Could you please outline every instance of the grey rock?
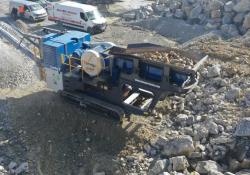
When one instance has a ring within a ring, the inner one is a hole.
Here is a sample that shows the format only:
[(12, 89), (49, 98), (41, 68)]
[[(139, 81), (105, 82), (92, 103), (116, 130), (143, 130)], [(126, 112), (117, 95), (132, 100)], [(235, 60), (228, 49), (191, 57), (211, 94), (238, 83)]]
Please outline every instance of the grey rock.
[(169, 165), (168, 170), (173, 171), (182, 171), (186, 169), (186, 168), (190, 166), (189, 165), (188, 161), (185, 156), (176, 156), (178, 157), (173, 157), (169, 159)]
[(244, 170), (240, 171), (234, 174), (237, 175), (249, 175), (250, 174), (250, 170)]
[(249, 169), (250, 167), (250, 159), (249, 158), (245, 158), (245, 160), (244, 158), (242, 162), (240, 162), (240, 167), (243, 169)]
[(211, 13), (211, 18), (220, 18), (222, 14), (220, 9), (216, 10), (212, 10)]
[(157, 175), (163, 172), (166, 167), (167, 167), (167, 161), (165, 158), (164, 160), (160, 160), (156, 161), (152, 167), (149, 171), (149, 175)]
[(219, 77), (221, 74), (221, 70), (220, 65), (214, 65), (210, 67), (209, 66), (207, 70), (208, 70), (207, 76), (208, 78)]
[(208, 130), (209, 133), (215, 135), (217, 135), (219, 133), (218, 126), (216, 123), (210, 120), (206, 122), (205, 121), (205, 126)]
[(14, 170), (17, 166), (17, 163), (12, 161), (11, 161), (8, 166), (9, 171), (10, 170)]
[(202, 153), (200, 152), (193, 152), (187, 157), (190, 159), (198, 159), (202, 158)]
[(234, 4), (233, 1), (229, 1), (225, 3), (224, 8), (225, 12), (229, 12), (233, 11)]
[(202, 124), (195, 124), (193, 125), (194, 131), (194, 140), (199, 141), (203, 138), (207, 138), (207, 137), (209, 133), (208, 129)]
[(240, 0), (242, 1), (238, 1), (238, 3), (233, 7), (234, 11), (238, 12), (239, 13), (241, 12), (245, 12), (249, 11), (250, 7), (250, 1), (248, 0)]
[(179, 19), (183, 19), (184, 17), (184, 13), (181, 9), (177, 9), (174, 15), (175, 18)]
[(224, 15), (222, 19), (222, 24), (232, 24), (233, 20), (234, 13), (224, 13)]
[(222, 4), (224, 3), (218, 0), (211, 0), (209, 3), (209, 9), (212, 10), (217, 10), (222, 8), (224, 4)]
[(199, 161), (196, 166), (195, 169), (198, 173), (205, 174), (207, 174), (211, 172), (211, 171), (215, 171), (220, 172), (221, 170), (221, 169), (220, 165), (216, 163), (217, 162), (210, 160), (206, 160), (208, 161)]
[(201, 14), (202, 10), (202, 7), (199, 5), (198, 5), (192, 9), (189, 16), (190, 19), (194, 19), (199, 18), (197, 17)]
[(194, 151), (194, 147), (192, 138), (190, 136), (184, 135), (168, 140), (166, 139), (164, 144), (162, 145), (163, 147), (162, 155), (168, 156), (168, 157), (172, 156), (187, 155), (187, 157), (190, 153)]
[(250, 13), (246, 15), (244, 19), (243, 26), (244, 29), (250, 29)]
[(250, 135), (250, 117), (246, 118), (244, 118), (240, 120), (236, 128), (236, 130), (234, 134), (236, 136), (241, 137), (245, 137), (245, 136), (249, 137)]
[(241, 95), (241, 89), (236, 87), (231, 87), (231, 89), (226, 93), (225, 98), (230, 101), (234, 101), (238, 100), (238, 99)]
[(181, 114), (177, 115), (175, 119), (177, 123), (181, 125), (182, 126), (188, 126), (192, 124), (193, 124), (194, 120), (194, 117), (193, 116), (189, 116), (185, 114)]
[(24, 173), (28, 173), (29, 171), (29, 167), (27, 162), (23, 162), (25, 163), (21, 163), (15, 170), (15, 174), (18, 175)]
[(224, 175), (224, 174), (218, 171), (212, 170), (209, 172), (209, 175)]
[(132, 13), (123, 14), (123, 18), (125, 18), (127, 20), (132, 20), (136, 19), (136, 13), (134, 12), (130, 12)]
[(107, 173), (103, 172), (98, 172), (94, 173), (94, 175), (105, 175)]
[(224, 175), (236, 175), (233, 173), (229, 172), (225, 172)]
[(245, 102), (247, 107), (250, 107), (250, 88), (249, 88), (245, 90)]
[(245, 13), (239, 13), (233, 18), (233, 22), (237, 24), (241, 24), (243, 22), (245, 15)]

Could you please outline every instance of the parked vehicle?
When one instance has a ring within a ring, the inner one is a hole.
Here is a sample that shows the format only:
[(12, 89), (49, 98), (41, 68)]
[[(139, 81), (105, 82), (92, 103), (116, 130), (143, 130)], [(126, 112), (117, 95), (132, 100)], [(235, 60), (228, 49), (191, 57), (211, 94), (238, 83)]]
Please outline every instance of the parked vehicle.
[(53, 3), (47, 8), (48, 14), (48, 19), (54, 21), (63, 23), (64, 25), (86, 31), (91, 34), (95, 33), (99, 33), (105, 31), (107, 24), (106, 25), (106, 20), (101, 14), (95, 6), (78, 3), (70, 1), (64, 1), (66, 2)]
[(39, 3), (42, 7), (46, 9), (47, 8), (47, 4), (50, 3), (46, 0), (27, 0), (29, 1)]
[(35, 2), (31, 2), (26, 0), (10, 0), (9, 5), (9, 12), (13, 18), (24, 18), (32, 21), (36, 21), (45, 20), (47, 17), (47, 13), (45, 9), (39, 4)]

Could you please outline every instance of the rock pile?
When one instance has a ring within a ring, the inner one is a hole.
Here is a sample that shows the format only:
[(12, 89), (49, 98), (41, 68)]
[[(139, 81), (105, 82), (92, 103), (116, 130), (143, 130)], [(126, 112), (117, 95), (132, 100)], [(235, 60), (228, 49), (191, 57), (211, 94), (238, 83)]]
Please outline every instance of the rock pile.
[[(250, 165), (250, 123), (248, 101), (249, 97), (250, 77), (244, 70), (244, 65), (237, 66), (233, 67), (238, 70), (229, 69), (228, 63), (220, 61), (214, 61), (210, 61), (200, 73), (202, 78), (198, 87), (191, 93), (181, 96), (172, 96), (157, 105), (156, 113), (156, 117), (152, 116), (152, 124), (157, 126), (160, 134), (156, 139), (150, 141), (144, 145), (143, 149), (133, 156), (123, 158), (123, 165), (129, 169), (129, 173), (157, 175), (159, 174), (164, 175), (190, 175), (188, 174), (197, 175), (201, 174), (206, 175), (240, 175), (249, 173)], [(242, 115), (243, 111), (247, 115)], [(240, 116), (243, 119), (239, 120)]]
[(230, 36), (237, 36), (240, 34), (245, 34), (250, 27), (250, 1), (246, 0), (176, 0), (158, 0), (154, 7), (156, 11), (168, 17), (172, 16), (179, 19), (183, 19), (188, 21), (189, 23), (193, 23), (205, 25), (209, 29), (220, 29), (226, 34)]
[(154, 15), (158, 15), (168, 17), (173, 17), (179, 19), (186, 20), (188, 23), (204, 25), (208, 29), (220, 29), (225, 35), (230, 37), (234, 37), (245, 34), (250, 28), (250, 0), (158, 0), (151, 6), (143, 7), (135, 12), (130, 13), (123, 16), (127, 19), (145, 19), (149, 17)]
[(195, 64), (193, 60), (189, 58), (183, 56), (179, 54), (174, 51), (168, 51), (170, 52), (162, 51), (159, 51), (155, 52), (145, 52), (141, 54), (137, 54), (137, 56), (139, 56), (143, 58), (151, 60), (168, 64), (171, 64), (179, 67), (192, 68), (194, 65)]

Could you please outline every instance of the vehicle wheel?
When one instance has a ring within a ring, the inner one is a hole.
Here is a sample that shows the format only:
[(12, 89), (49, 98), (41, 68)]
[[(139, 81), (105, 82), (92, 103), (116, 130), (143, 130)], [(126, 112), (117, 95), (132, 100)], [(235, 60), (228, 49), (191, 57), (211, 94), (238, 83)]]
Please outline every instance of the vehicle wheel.
[(18, 16), (17, 15), (17, 9), (12, 9), (11, 16), (14, 20), (16, 20)]
[(32, 23), (33, 22), (35, 21), (33, 17), (31, 16), (30, 15), (29, 19)]

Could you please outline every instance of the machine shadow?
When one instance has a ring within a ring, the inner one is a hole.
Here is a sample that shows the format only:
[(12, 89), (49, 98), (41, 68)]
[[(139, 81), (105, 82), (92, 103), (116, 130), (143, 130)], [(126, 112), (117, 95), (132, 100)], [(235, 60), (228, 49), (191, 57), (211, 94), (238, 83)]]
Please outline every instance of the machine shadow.
[(18, 99), (14, 98), (7, 99), (11, 107), (9, 113), (10, 122), (16, 134), (19, 135), (21, 130), (21, 137), (28, 151), (28, 159), (33, 162), (36, 170), (35, 174), (40, 174), (39, 172), (49, 175), (52, 174), (91, 174), (95, 171), (104, 171), (108, 174), (112, 174), (119, 169), (118, 163), (113, 162), (126, 146), (129, 141), (138, 142), (144, 141), (135, 134), (141, 125), (130, 124), (125, 126), (120, 124), (112, 119), (105, 117), (103, 113), (94, 113), (88, 111), (68, 102), (58, 94), (48, 91), (42, 91)]

